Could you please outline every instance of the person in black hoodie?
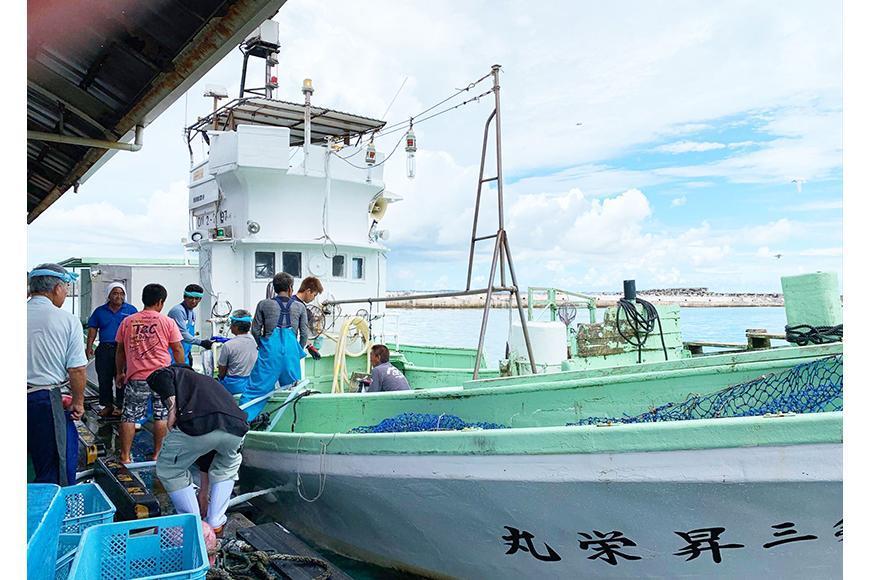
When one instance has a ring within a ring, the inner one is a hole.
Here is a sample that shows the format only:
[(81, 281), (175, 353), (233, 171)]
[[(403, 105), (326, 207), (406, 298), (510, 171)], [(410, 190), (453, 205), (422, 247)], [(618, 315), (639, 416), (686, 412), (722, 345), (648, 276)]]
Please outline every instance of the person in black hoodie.
[(225, 514), (242, 458), (239, 450), (248, 429), (245, 412), (240, 410), (232, 395), (215, 379), (198, 373), (186, 365), (176, 365), (154, 371), (147, 379), (148, 385), (163, 401), (168, 412), (167, 425), (169, 432), (164, 440), (156, 466), (157, 476), (169, 494), (178, 513), (200, 513), (189, 469), (200, 457), (215, 452), (208, 471), (210, 487), (206, 520), (219, 534), (226, 520)]

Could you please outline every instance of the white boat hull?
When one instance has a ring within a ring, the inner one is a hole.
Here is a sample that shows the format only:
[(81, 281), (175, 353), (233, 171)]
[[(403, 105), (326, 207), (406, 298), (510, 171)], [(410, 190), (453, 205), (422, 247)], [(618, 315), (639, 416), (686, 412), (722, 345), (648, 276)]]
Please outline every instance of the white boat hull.
[[(259, 487), (287, 485), (268, 509), (290, 529), (336, 552), (362, 560), (435, 577), (478, 578), (671, 578), (694, 577), (743, 578), (834, 578), (842, 576), (842, 444), (805, 445), (653, 452), (549, 455), (316, 455), (245, 449), (245, 481), (257, 481)], [(321, 481), (325, 481), (320, 497), (312, 503), (301, 500), (300, 491), (310, 499), (317, 494)], [(302, 474), (303, 489), (298, 487), (296, 474)], [(602, 550), (602, 535), (612, 550)]]

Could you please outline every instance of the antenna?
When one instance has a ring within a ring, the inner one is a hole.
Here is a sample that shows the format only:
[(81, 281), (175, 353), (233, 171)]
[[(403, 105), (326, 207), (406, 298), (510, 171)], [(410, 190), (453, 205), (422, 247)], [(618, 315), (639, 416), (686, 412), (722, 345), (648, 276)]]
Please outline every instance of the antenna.
[[(272, 99), (272, 91), (278, 88), (278, 78), (272, 74), (272, 67), (278, 64), (277, 56), (280, 51), (279, 32), (278, 22), (273, 20), (266, 20), (252, 33), (245, 40), (239, 47), (244, 56), (240, 87), (239, 98), (244, 98), (246, 92)], [(253, 88), (246, 88), (246, 79), (248, 60), (252, 56), (265, 59), (265, 83), (263, 87)]]

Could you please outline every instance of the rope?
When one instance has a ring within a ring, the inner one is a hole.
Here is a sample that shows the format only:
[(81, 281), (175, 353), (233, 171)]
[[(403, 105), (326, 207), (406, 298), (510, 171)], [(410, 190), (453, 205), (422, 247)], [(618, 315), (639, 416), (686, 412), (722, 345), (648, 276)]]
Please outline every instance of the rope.
[[(370, 328), (364, 317), (354, 316), (348, 318), (343, 324), (337, 338), (329, 334), (325, 335), (337, 342), (334, 356), (333, 379), (331, 393), (336, 394), (346, 392), (346, 385), (350, 384), (347, 369), (347, 357), (360, 357), (368, 354), (370, 346)], [(355, 327), (363, 341), (363, 348), (358, 352), (348, 352), (347, 350), (351, 327)], [(369, 370), (370, 360), (367, 364), (367, 371)]]
[[(643, 315), (638, 311), (634, 302), (623, 298), (618, 301), (616, 317), (617, 329), (620, 335), (628, 344), (637, 347), (638, 357), (637, 363), (641, 363), (642, 348), (649, 336), (653, 332), (658, 320), (659, 332), (663, 351), (666, 361), (668, 356), (663, 335), (663, 331), (657, 310), (654, 305), (640, 298), (634, 300), (643, 307)], [(620, 323), (620, 315), (624, 312), (627, 319), (627, 323), (632, 332), (629, 337), (625, 334)]]
[(800, 346), (804, 346), (810, 343), (817, 344), (821, 344), (837, 342), (842, 342), (843, 338), (843, 325), (841, 324), (834, 326), (814, 326), (803, 324), (804, 325), (786, 326), (785, 328), (786, 340), (791, 343), (795, 343)]
[(332, 577), (332, 570), (328, 562), (314, 557), (278, 553), (256, 550), (249, 543), (239, 540), (225, 540), (217, 551), (215, 565), (211, 567), (206, 576), (207, 580), (277, 580), (279, 576), (271, 572), (270, 568), (276, 562), (290, 562), (302, 566), (314, 566), (324, 570), (313, 580), (327, 580)]
[[(297, 471), (296, 480), (297, 493), (302, 500), (308, 503), (314, 503), (321, 497), (325, 489), (326, 477), (325, 468), (325, 462), (326, 452), (329, 446), (335, 438), (338, 433), (334, 433), (328, 442), (320, 441), (320, 460), (318, 478), (318, 493), (312, 498), (306, 497), (302, 480), (301, 473)], [(302, 437), (300, 434), (297, 444), (295, 461), (298, 466), (298, 459)]]

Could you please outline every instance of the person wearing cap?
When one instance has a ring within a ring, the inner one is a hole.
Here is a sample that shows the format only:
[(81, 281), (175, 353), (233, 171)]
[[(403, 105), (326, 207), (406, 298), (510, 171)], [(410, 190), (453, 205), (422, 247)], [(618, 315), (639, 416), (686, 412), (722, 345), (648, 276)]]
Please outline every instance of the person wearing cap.
[[(77, 274), (68, 272), (57, 264), (47, 263), (38, 266), (28, 274), (30, 298), (27, 303), (27, 447), (35, 474), (35, 483), (52, 483), (64, 486), (76, 484), (76, 468), (78, 461), (78, 438), (74, 420), (80, 419), (84, 412), (84, 396), (87, 360), (85, 353), (81, 322), (72, 314), (62, 309), (68, 290), (68, 284), (78, 278)], [(71, 403), (68, 410), (64, 409), (62, 389), (71, 391)]]
[(169, 366), (173, 362), (180, 364), (185, 362), (180, 332), (175, 322), (161, 313), (167, 297), (167, 291), (162, 285), (153, 283), (145, 286), (142, 292), (143, 311), (128, 316), (121, 321), (116, 337), (118, 345), (116, 351), (116, 384), (124, 386), (123, 420), (119, 427), (120, 445), (119, 455), (122, 463), (132, 463), (131, 451), (133, 438), (135, 434), (135, 424), (144, 420), (148, 413), (148, 404), (150, 399), (153, 415), (154, 459), (158, 458), (167, 429), (167, 412), (159, 399), (152, 397), (146, 380), (154, 370)]
[(252, 318), (250, 311), (240, 309), (233, 312), (230, 317), (230, 331), (235, 337), (222, 344), (218, 358), (218, 379), (231, 394), (243, 394), (248, 385), (251, 372), (258, 358), (258, 349), (256, 341), (250, 333)]
[[(94, 310), (87, 323), (88, 332), (87, 336), (86, 353), (88, 359), (93, 358), (99, 386), (99, 403), (104, 407), (99, 413), (99, 417), (120, 416), (123, 405), (123, 391), (121, 387), (113, 388), (115, 374), (116, 342), (116, 335), (122, 319), (139, 311), (131, 304), (126, 302), (126, 288), (121, 282), (111, 282), (107, 288), (107, 301)], [(94, 350), (94, 343), (99, 332), (99, 343)]]
[(146, 380), (150, 389), (159, 396), (168, 412), (167, 425), (169, 429), (156, 464), (156, 475), (168, 493), (178, 513), (201, 513), (189, 469), (203, 456), (212, 456), (207, 468), (208, 478), (208, 505), (205, 520), (219, 534), (227, 519), (225, 515), (242, 459), (240, 449), (248, 428), (245, 413), (240, 409), (232, 395), (217, 381), (211, 377), (198, 373), (186, 365), (177, 365), (153, 371)]
[(167, 316), (175, 321), (182, 336), (182, 346), (184, 350), (184, 357), (188, 364), (192, 366), (191, 348), (194, 344), (207, 350), (211, 349), (212, 342), (207, 339), (200, 339), (195, 336), (196, 316), (195, 309), (201, 301), (204, 295), (204, 288), (197, 284), (188, 284), (185, 288), (182, 302), (174, 306), (168, 311)]

